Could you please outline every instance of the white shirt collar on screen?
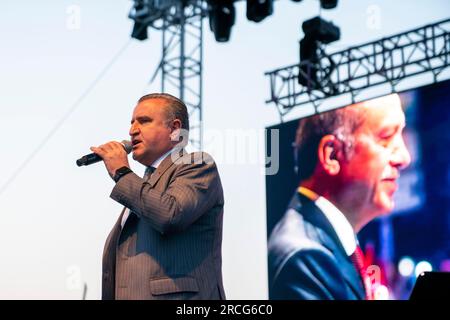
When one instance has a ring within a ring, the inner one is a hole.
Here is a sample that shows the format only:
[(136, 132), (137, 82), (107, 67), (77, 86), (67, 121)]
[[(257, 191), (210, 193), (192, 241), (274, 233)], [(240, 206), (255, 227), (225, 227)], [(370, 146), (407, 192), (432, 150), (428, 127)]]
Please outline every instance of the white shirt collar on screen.
[(322, 211), (332, 226), (336, 233), (347, 255), (349, 256), (355, 252), (357, 244), (357, 240), (351, 225), (343, 213), (334, 205), (330, 201), (323, 197), (318, 195), (313, 191), (309, 189), (304, 187), (299, 187), (298, 192), (302, 194), (314, 202), (317, 207)]

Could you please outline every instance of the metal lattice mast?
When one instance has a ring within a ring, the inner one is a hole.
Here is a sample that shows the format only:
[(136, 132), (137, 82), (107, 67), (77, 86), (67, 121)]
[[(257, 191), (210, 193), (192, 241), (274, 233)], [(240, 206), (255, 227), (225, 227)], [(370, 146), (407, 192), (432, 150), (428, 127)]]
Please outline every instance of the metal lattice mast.
[(202, 73), (203, 47), (202, 42), (203, 38), (203, 25), (202, 21), (206, 14), (206, 5), (204, 1), (180, 2), (166, 12), (162, 19), (162, 60), (160, 65), (162, 76), (161, 81), (162, 92), (178, 94), (179, 98), (184, 101), (188, 109), (190, 121), (190, 140), (191, 144), (194, 148), (201, 149), (202, 145)]
[(190, 124), (190, 141), (192, 146), (197, 149), (202, 149), (202, 92), (203, 26), (202, 19), (208, 15), (208, 7), (206, 0), (135, 0), (128, 17), (136, 22), (131, 36), (142, 41), (148, 38), (147, 27), (162, 31), (162, 59), (152, 78), (151, 82), (161, 70), (161, 91), (175, 95), (185, 102), (188, 109)]
[[(131, 37), (140, 40), (148, 39), (147, 31), (148, 27), (162, 31), (162, 59), (151, 81), (151, 83), (161, 69), (162, 92), (174, 94), (184, 101), (188, 109), (190, 124), (190, 141), (193, 148), (201, 149), (203, 143), (202, 106), (203, 34), (203, 18), (209, 16), (209, 25), (217, 42), (226, 42), (230, 39), (231, 29), (235, 22), (235, 10), (234, 3), (241, 0), (228, 0), (224, 1), (208, 0), (133, 0), (133, 4), (128, 17), (135, 21)], [(273, 0), (247, 2), (247, 10), (246, 14), (248, 19), (255, 22), (260, 22), (273, 13)]]

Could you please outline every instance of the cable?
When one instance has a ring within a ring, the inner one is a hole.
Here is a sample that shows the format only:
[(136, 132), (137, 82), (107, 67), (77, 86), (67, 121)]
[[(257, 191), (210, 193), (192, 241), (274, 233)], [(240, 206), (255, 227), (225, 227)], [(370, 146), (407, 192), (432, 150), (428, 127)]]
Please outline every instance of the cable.
[(87, 95), (94, 89), (97, 84), (127, 48), (131, 42), (130, 38), (118, 51), (113, 57), (106, 65), (92, 82), (87, 88), (72, 105), (67, 111), (57, 122), (45, 137), (23, 162), (19, 166), (8, 179), (0, 188), (0, 196), (5, 192), (8, 187), (16, 178), (29, 163), (33, 159), (52, 137), (65, 122), (69, 117), (78, 107)]

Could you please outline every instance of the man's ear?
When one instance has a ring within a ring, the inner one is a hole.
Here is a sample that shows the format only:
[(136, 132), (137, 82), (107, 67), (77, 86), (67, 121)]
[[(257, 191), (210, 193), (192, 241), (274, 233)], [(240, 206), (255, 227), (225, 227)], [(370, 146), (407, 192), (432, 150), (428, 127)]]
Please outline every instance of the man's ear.
[(342, 145), (338, 139), (333, 135), (326, 135), (320, 140), (318, 148), (318, 157), (319, 163), (323, 170), (329, 174), (333, 176), (338, 174), (340, 170), (340, 160), (338, 156), (340, 153)]
[(178, 119), (176, 119), (172, 121), (171, 127), (172, 133), (171, 131), (170, 137), (171, 141), (180, 141), (180, 135), (181, 125), (181, 121)]

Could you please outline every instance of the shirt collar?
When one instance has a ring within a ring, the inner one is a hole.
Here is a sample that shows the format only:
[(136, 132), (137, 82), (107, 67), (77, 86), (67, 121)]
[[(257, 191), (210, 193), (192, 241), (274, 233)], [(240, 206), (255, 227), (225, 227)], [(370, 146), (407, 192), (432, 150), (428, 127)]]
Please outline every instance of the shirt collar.
[(170, 150), (161, 156), (161, 157), (154, 161), (152, 165), (151, 166), (151, 167), (158, 168), (158, 167), (165, 158), (175, 150), (176, 149), (172, 149)]
[(343, 213), (334, 205), (330, 201), (323, 197), (318, 195), (313, 191), (307, 188), (303, 187), (299, 187), (298, 192), (305, 196), (315, 203), (316, 206), (323, 212), (327, 219), (330, 223), (335, 231), (345, 251), (348, 256), (352, 255), (355, 251), (357, 246), (357, 239), (354, 233), (353, 229), (351, 225)]

